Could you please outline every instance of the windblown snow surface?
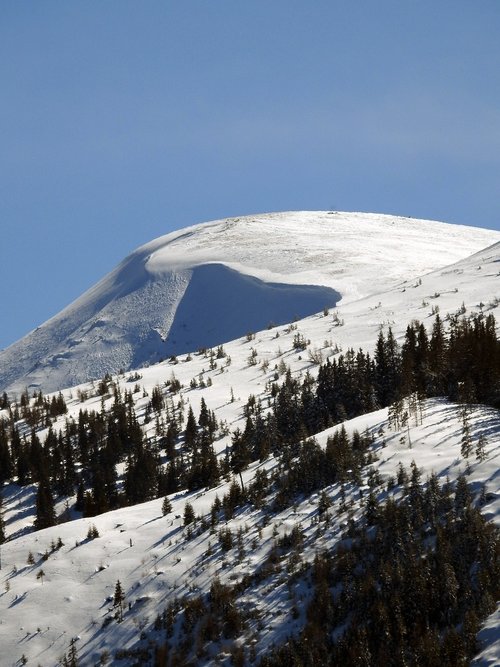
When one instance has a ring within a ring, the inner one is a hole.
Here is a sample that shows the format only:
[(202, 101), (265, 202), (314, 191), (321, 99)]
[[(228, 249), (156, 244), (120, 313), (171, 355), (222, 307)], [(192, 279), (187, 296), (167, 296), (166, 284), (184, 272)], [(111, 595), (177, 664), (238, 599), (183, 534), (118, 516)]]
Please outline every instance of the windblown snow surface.
[(301, 318), (340, 303), (345, 304), (388, 289), (392, 285), (454, 262), (500, 239), (500, 233), (490, 230), (391, 216), (360, 213), (317, 212), (291, 212), (229, 219), (197, 225), (164, 236), (137, 249), (113, 271), (60, 313), (0, 353), (0, 389), (19, 393), (26, 387), (52, 391), (123, 370), (134, 369), (170, 356), (220, 344), (249, 332)]
[[(188, 499), (198, 515), (207, 515), (216, 494), (221, 498), (228, 489), (227, 482), (200, 493), (180, 492), (171, 496), (174, 511), (163, 518), (160, 499), (88, 519), (79, 519), (34, 533), (29, 531), (34, 518), (33, 488), (11, 485), (3, 491), (8, 542), (2, 545), (2, 569), (0, 573), (0, 665), (17, 666), (23, 653), (32, 665), (55, 666), (75, 636), (81, 665), (95, 665), (108, 650), (111, 664), (128, 665), (132, 662), (114, 660), (115, 649), (136, 647), (140, 631), (154, 638), (153, 621), (169, 600), (190, 591), (207, 592), (216, 573), (224, 583), (233, 583), (256, 571), (271, 548), (275, 537), (301, 525), (305, 536), (302, 558), (311, 563), (318, 549), (335, 547), (344, 532), (346, 516), (340, 507), (340, 490), (337, 484), (326, 488), (332, 503), (332, 521), (319, 536), (317, 528), (317, 493), (276, 515), (262, 528), (262, 510), (245, 510), (226, 523), (233, 532), (242, 526), (245, 557), (239, 561), (233, 550), (222, 558), (216, 538), (208, 530), (188, 541), (181, 517)], [(394, 274), (379, 276), (371, 264), (366, 271), (361, 265), (361, 245), (374, 260), (384, 241), (375, 237), (362, 240), (354, 233), (349, 247), (357, 246), (357, 282), (348, 287), (346, 273), (328, 272), (318, 230), (316, 251), (308, 257), (323, 256), (320, 278), (328, 277), (347, 301), (325, 315), (322, 311), (292, 325), (260, 330), (252, 341), (243, 336), (223, 346), (232, 363), (225, 362), (210, 371), (206, 355), (179, 355), (177, 363), (166, 361), (141, 369), (138, 379), (125, 374), (113, 378), (124, 391), (139, 382), (141, 391), (132, 395), (141, 420), (152, 390), (174, 376), (183, 384), (179, 397), (198, 414), (201, 398), (231, 430), (244, 427), (243, 406), (250, 394), (267, 404), (267, 384), (274, 376), (282, 360), (296, 377), (317, 373), (318, 363), (350, 347), (372, 350), (379, 329), (390, 325), (400, 341), (409, 322), (416, 318), (430, 328), (437, 305), (442, 316), (464, 309), (468, 315), (481, 309), (497, 315), (500, 302), (500, 242), (461, 261), (418, 277), (416, 270), (418, 252), (393, 244), (394, 267), (378, 256), (380, 274), (390, 267)], [(461, 425), (459, 406), (442, 399), (426, 400), (422, 423), (400, 431), (389, 429), (386, 409), (346, 422), (347, 431), (369, 429), (375, 436), (374, 450), (378, 458), (373, 464), (384, 480), (394, 475), (400, 461), (407, 467), (413, 459), (426, 475), (434, 471), (441, 480), (454, 480), (467, 466), (460, 453)], [(245, 591), (245, 604), (266, 619), (263, 627), (250, 620), (244, 639), (248, 646), (253, 643), (257, 658), (298, 629), (304, 619), (304, 608), (297, 619), (291, 615), (289, 586), (277, 576)], [(488, 501), (482, 511), (500, 525), (500, 419), (498, 410), (473, 405), (470, 418), (472, 440), (487, 435), (486, 461), (470, 460), (470, 480), (476, 494), (485, 484)], [(423, 272), (439, 261), (436, 241), (425, 243), (426, 234), (440, 234), (433, 223), (338, 216), (344, 242), (350, 223), (359, 230), (364, 224), (384, 231), (401, 225), (403, 239), (413, 230), (421, 253), (434, 251)], [(474, 664), (482, 667), (500, 665), (500, 612), (490, 615), (478, 637), (482, 650)], [(102, 402), (91, 383), (63, 391), (72, 416), (82, 409), (99, 410)], [(170, 267), (178, 236), (154, 244), (141, 252), (140, 266)], [(115, 583), (121, 580), (129, 607), (121, 624), (102, 625), (110, 612)], [(464, 254), (472, 232), (452, 227), (443, 248), (452, 245), (453, 228)], [(272, 471), (277, 464), (272, 456), (264, 462), (252, 464), (242, 475), (246, 485), (260, 466)], [(377, 294), (356, 300), (354, 296), (368, 292), (370, 279), (391, 285)], [(265, 278), (275, 281), (288, 262), (274, 249), (274, 274)], [(231, 664), (223, 645), (218, 653), (199, 664)], [(40, 556), (61, 536), (64, 546), (43, 563)], [(310, 342), (306, 351), (295, 351), (292, 340), (299, 332)], [(294, 220), (310, 219), (334, 225), (324, 214), (299, 214)], [(222, 434), (216, 442), (216, 451), (223, 456), (231, 436)], [(101, 537), (90, 541), (86, 539), (89, 524), (96, 524)], [(360, 516), (357, 490), (351, 489), (356, 517)], [(411, 278), (404, 279), (403, 257), (409, 259)], [(300, 283), (313, 282), (314, 269), (307, 270)], [(204, 388), (189, 386), (192, 378), (204, 378)], [(222, 222), (201, 229), (211, 237)], [(252, 347), (257, 352), (257, 364), (247, 363)], [(333, 428), (316, 436), (322, 446)], [(147, 435), (154, 435), (154, 422), (143, 425)], [(77, 390), (87, 391), (90, 398), (80, 403)], [(199, 227), (184, 237), (199, 239)], [(304, 267), (299, 251), (294, 250), (297, 265)], [(26, 564), (30, 550), (36, 563)], [(111, 407), (113, 398), (104, 399), (105, 407)], [(228, 224), (229, 234), (240, 227)], [(251, 224), (267, 226), (268, 219)], [(212, 252), (207, 242), (202, 252)], [(43, 567), (44, 578), (36, 578)]]

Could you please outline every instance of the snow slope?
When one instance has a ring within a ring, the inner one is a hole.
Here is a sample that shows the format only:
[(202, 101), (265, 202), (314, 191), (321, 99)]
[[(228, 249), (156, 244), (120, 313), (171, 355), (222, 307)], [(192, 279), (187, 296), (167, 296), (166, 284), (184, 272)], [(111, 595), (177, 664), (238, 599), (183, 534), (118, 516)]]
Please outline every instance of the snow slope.
[[(103, 651), (135, 646), (141, 628), (149, 632), (155, 617), (172, 597), (192, 591), (206, 591), (215, 573), (225, 582), (233, 582), (259, 567), (272, 545), (273, 535), (281, 535), (299, 523), (305, 532), (304, 560), (311, 561), (322, 544), (334, 545), (342, 534), (346, 518), (339, 509), (339, 490), (335, 484), (327, 489), (333, 505), (331, 526), (318, 538), (316, 522), (317, 502), (316, 494), (275, 516), (258, 538), (261, 512), (247, 510), (227, 523), (233, 532), (246, 525), (244, 537), (245, 558), (239, 563), (231, 553), (224, 558), (206, 558), (210, 547), (220, 556), (216, 538), (208, 532), (187, 542), (181, 518), (186, 500), (191, 500), (198, 515), (208, 513), (213, 499), (227, 492), (227, 482), (201, 493), (173, 495), (173, 513), (162, 518), (160, 500), (61, 525), (35, 533), (28, 532), (34, 513), (32, 489), (5, 489), (5, 514), (7, 534), (12, 539), (2, 546), (2, 569), (0, 573), (0, 666), (16, 665), (24, 653), (32, 664), (54, 665), (67, 649), (71, 638), (76, 636), (81, 665), (95, 665)], [(321, 312), (286, 327), (264, 328), (249, 341), (245, 335), (223, 346), (232, 363), (222, 360), (211, 370), (206, 355), (179, 356), (178, 363), (166, 361), (140, 370), (140, 378), (131, 383), (127, 374), (114, 378), (123, 389), (131, 389), (137, 380), (147, 394), (175, 375), (183, 385), (181, 392), (186, 412), (190, 405), (197, 414), (202, 396), (221, 422), (226, 422), (231, 431), (245, 424), (242, 408), (250, 393), (267, 403), (266, 383), (277, 373), (282, 360), (297, 378), (307, 372), (315, 375), (318, 361), (350, 347), (372, 349), (380, 326), (390, 326), (400, 341), (408, 322), (416, 318), (431, 327), (437, 306), (443, 318), (448, 313), (490, 311), (498, 317), (500, 298), (500, 242), (446, 267), (403, 281), (376, 294), (342, 304), (327, 314)], [(438, 398), (426, 402), (422, 425), (410, 424), (411, 449), (406, 428), (403, 432), (389, 430), (386, 409), (359, 417), (346, 424), (347, 431), (371, 429), (375, 436), (376, 467), (384, 479), (394, 474), (400, 461), (407, 466), (413, 460), (428, 473), (453, 480), (467, 466), (460, 454), (461, 426), (458, 406)], [(291, 618), (288, 585), (269, 579), (247, 592), (246, 603), (266, 619), (263, 629), (251, 623), (248, 633), (259, 655), (292, 632), (298, 620)], [(479, 463), (472, 459), (470, 480), (476, 493), (484, 484), (489, 498), (483, 512), (500, 526), (500, 416), (497, 410), (476, 406), (469, 417), (474, 443), (483, 432), (488, 438), (486, 461)], [(482, 651), (475, 664), (482, 667), (500, 664), (499, 612), (490, 616), (479, 636)], [(117, 578), (122, 582), (131, 610), (126, 609), (124, 623), (101, 627), (111, 608), (111, 598)], [(79, 387), (90, 395), (82, 404), (75, 388), (64, 391), (71, 415), (77, 416), (79, 409), (100, 410), (101, 400), (90, 383)], [(43, 562), (41, 555), (60, 536), (65, 545)], [(295, 351), (292, 340), (299, 332), (310, 342), (306, 351)], [(134, 395), (136, 412), (141, 416), (149, 399), (140, 392)], [(85, 539), (89, 524), (95, 524), (101, 536), (92, 542)], [(215, 443), (221, 456), (231, 438), (226, 434)], [(208, 386), (194, 389), (189, 385), (192, 378), (210, 380)], [(254, 476), (258, 463), (243, 473), (245, 484)], [(258, 353), (255, 366), (247, 363), (252, 349)], [(316, 437), (323, 446), (331, 429)], [(26, 563), (30, 550), (36, 559), (33, 566)], [(276, 462), (271, 458), (262, 465), (271, 470)], [(153, 436), (153, 421), (144, 429)], [(43, 568), (43, 580), (36, 577)]]
[[(181, 519), (186, 501), (190, 501), (198, 515), (208, 515), (217, 493), (221, 498), (227, 489), (227, 483), (201, 493), (172, 495), (173, 512), (164, 517), (161, 511), (161, 499), (87, 519), (79, 520), (20, 537), (3, 545), (0, 602), (1, 667), (15, 667), (24, 653), (34, 665), (53, 666), (68, 649), (71, 639), (76, 636), (81, 665), (96, 665), (105, 649), (112, 655), (117, 648), (134, 647), (141, 629), (150, 630), (155, 618), (172, 599), (193, 592), (208, 592), (212, 576), (218, 575), (223, 583), (231, 583), (256, 572), (271, 548), (275, 538), (299, 525), (304, 531), (303, 561), (312, 562), (318, 550), (341, 539), (348, 515), (340, 509), (340, 490), (338, 484), (326, 488), (332, 502), (332, 523), (321, 537), (317, 538), (317, 493), (278, 514), (262, 530), (262, 511), (246, 510), (224, 525), (234, 532), (243, 527), (245, 558), (239, 562), (230, 553), (222, 559), (216, 537), (207, 530), (200, 536), (187, 541)], [(453, 481), (466, 467), (460, 453), (461, 420), (459, 406), (435, 399), (426, 402), (422, 424), (411, 428), (411, 450), (406, 439), (406, 431), (391, 431), (388, 426), (386, 409), (346, 422), (346, 430), (372, 431), (375, 435), (374, 452), (379, 457), (374, 466), (385, 480), (395, 475), (400, 461), (408, 468), (413, 459), (427, 475), (434, 471), (443, 483), (447, 476)], [(288, 585), (277, 580), (265, 580), (262, 585), (247, 590), (245, 602), (265, 620), (264, 628), (257, 632), (257, 621), (247, 629), (247, 637), (257, 635), (256, 654), (262, 656), (270, 646), (284, 640), (298, 624), (291, 617)], [(475, 440), (485, 431), (488, 435), (487, 458), (484, 463), (472, 463), (469, 481), (478, 495), (483, 484), (489, 493), (485, 513), (498, 521), (500, 514), (498, 467), (500, 459), (500, 420), (497, 412), (478, 407), (471, 413), (471, 433)], [(500, 658), (500, 642), (497, 617), (494, 613), (483, 630), (483, 653), (476, 663), (482, 666), (497, 665)], [(106, 618), (112, 615), (112, 595), (118, 578), (131, 606), (125, 613), (124, 622), (103, 627)], [(42, 556), (59, 537), (65, 545), (43, 562)], [(100, 536), (93, 541), (86, 538), (89, 525), (96, 525)], [(251, 479), (259, 465), (254, 464), (244, 474), (245, 484)], [(347, 500), (358, 501), (358, 490), (353, 488), (347, 492)], [(316, 437), (324, 445), (333, 428)], [(276, 465), (272, 458), (262, 465), (270, 472)], [(111, 664), (129, 665), (129, 661), (111, 660)], [(26, 563), (30, 551), (35, 564)], [(218, 557), (206, 557), (210, 550)], [(43, 581), (38, 575), (42, 569), (44, 573)], [(200, 664), (217, 664), (214, 660)]]
[(0, 389), (20, 393), (26, 386), (51, 391), (119, 371), (140, 367), (168, 356), (219, 344), (271, 324), (282, 324), (340, 303), (344, 304), (384, 291), (399, 281), (412, 278), (460, 259), (500, 239), (500, 233), (495, 231), (399, 217), (359, 213), (315, 212), (290, 212), (223, 220), (194, 226), (169, 234), (139, 248), (97, 284), (60, 313), (0, 353)]

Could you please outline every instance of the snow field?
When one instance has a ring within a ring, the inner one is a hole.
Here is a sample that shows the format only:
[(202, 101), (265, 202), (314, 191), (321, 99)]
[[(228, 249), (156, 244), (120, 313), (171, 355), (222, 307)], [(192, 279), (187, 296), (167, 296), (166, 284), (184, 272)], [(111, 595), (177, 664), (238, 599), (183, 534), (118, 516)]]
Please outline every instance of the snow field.
[[(245, 555), (239, 563), (233, 551), (221, 560), (217, 535), (207, 531), (187, 541), (181, 518), (188, 499), (198, 515), (207, 515), (217, 493), (221, 499), (229, 485), (225, 481), (216, 488), (197, 493), (172, 495), (173, 512), (164, 518), (161, 513), (161, 499), (87, 519), (79, 519), (35, 533), (29, 532), (34, 516), (34, 489), (11, 486), (3, 491), (7, 536), (17, 536), (2, 546), (2, 569), (0, 573), (0, 665), (16, 665), (24, 653), (32, 664), (54, 665), (68, 649), (71, 638), (79, 636), (77, 646), (82, 665), (95, 664), (102, 652), (135, 645), (141, 628), (147, 629), (172, 596), (209, 588), (211, 579), (216, 573), (223, 582), (233, 582), (255, 570), (267, 555), (275, 539), (299, 524), (304, 531), (303, 559), (310, 562), (322, 544), (330, 548), (342, 538), (347, 517), (341, 511), (338, 484), (327, 488), (332, 504), (330, 525), (318, 536), (317, 494), (276, 515), (266, 527), (260, 510), (244, 510), (227, 523), (234, 535), (241, 526)], [(288, 325), (265, 329), (223, 345), (226, 357), (216, 360), (217, 367), (211, 369), (208, 354), (179, 355), (174, 362), (167, 361), (138, 370), (139, 379), (129, 372), (113, 378), (122, 391), (140, 388), (134, 397), (136, 411), (141, 418), (155, 386), (164, 387), (174, 377), (181, 382), (182, 391), (171, 398), (176, 405), (182, 398), (185, 415), (190, 405), (198, 416), (201, 399), (231, 431), (244, 425), (242, 408), (251, 393), (267, 406), (267, 383), (283, 376), (285, 366), (295, 375), (316, 374), (319, 362), (351, 347), (372, 351), (380, 326), (391, 327), (400, 341), (409, 322), (416, 318), (431, 327), (437, 305), (441, 316), (464, 309), (466, 314), (482, 310), (496, 314), (500, 296), (500, 243), (454, 265), (400, 283), (383, 292), (329, 310)], [(389, 428), (386, 409), (346, 422), (347, 432), (370, 430), (376, 438), (373, 447), (378, 459), (373, 465), (385, 481), (396, 473), (400, 461), (408, 468), (413, 459), (426, 476), (434, 472), (442, 479), (454, 480), (468, 466), (460, 454), (461, 426), (459, 406), (437, 398), (425, 402), (422, 425), (410, 421), (410, 445), (407, 428), (396, 432)], [(244, 600), (267, 622), (252, 621), (247, 635), (259, 654), (285, 638), (302, 621), (291, 617), (289, 594), (286, 584), (278, 578), (261, 582), (245, 594)], [(489, 500), (482, 510), (488, 518), (500, 523), (499, 455), (500, 451), (500, 423), (497, 411), (474, 405), (469, 416), (474, 443), (482, 432), (487, 436), (486, 459), (482, 464), (470, 458), (470, 480), (478, 497), (484, 485)], [(101, 397), (95, 395), (95, 385), (86, 383), (63, 391), (69, 410), (68, 415), (76, 418), (80, 409), (101, 410)], [(498, 614), (490, 616), (480, 637), (485, 646), (476, 664), (484, 666), (498, 664), (500, 653)], [(124, 623), (101, 627), (112, 606), (112, 596), (117, 578), (122, 582), (127, 602)], [(242, 475), (247, 485), (260, 465), (271, 471), (276, 462), (271, 458), (263, 464), (253, 464)], [(216, 450), (221, 457), (230, 443), (230, 434), (216, 440)], [(65, 545), (43, 561), (42, 555), (60, 537)], [(298, 333), (309, 343), (304, 351), (294, 349), (293, 342)], [(95, 525), (101, 537), (87, 541), (88, 526)], [(322, 446), (337, 426), (316, 436)], [(308, 591), (298, 590), (295, 595), (305, 604)], [(147, 435), (154, 436), (154, 418), (146, 428)], [(193, 378), (206, 386), (191, 388)], [(103, 402), (108, 409), (114, 401), (110, 397)], [(31, 551), (36, 564), (26, 563)], [(65, 507), (62, 500), (57, 507), (60, 514)], [(89, 395), (82, 403), (79, 391)], [(215, 555), (209, 557), (209, 543)], [(249, 363), (255, 349), (254, 365)]]

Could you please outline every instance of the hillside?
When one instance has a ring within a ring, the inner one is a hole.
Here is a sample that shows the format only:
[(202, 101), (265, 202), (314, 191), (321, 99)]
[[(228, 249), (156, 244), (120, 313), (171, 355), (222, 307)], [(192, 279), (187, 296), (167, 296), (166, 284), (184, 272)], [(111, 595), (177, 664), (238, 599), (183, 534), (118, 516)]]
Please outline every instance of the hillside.
[(134, 369), (170, 356), (220, 344), (252, 331), (302, 318), (337, 304), (345, 304), (383, 291), (403, 280), (408, 280), (454, 262), (500, 239), (500, 234), (495, 231), (399, 217), (356, 213), (318, 212), (280, 213), (224, 220), (194, 226), (169, 234), (139, 248), (96, 285), (57, 315), (0, 353), (0, 391), (20, 392), (27, 387), (53, 391), (123, 370)]
[[(320, 368), (361, 348), (375, 358), (378, 336), (393, 333), (400, 350), (405, 344), (408, 324), (422, 323), (430, 338), (439, 313), (447, 331), (471, 333), (497, 311), (500, 303), (500, 242), (468, 255), (469, 231), (451, 226), (456, 239), (451, 250), (462, 258), (446, 265), (439, 262), (439, 242), (428, 243), (434, 224), (401, 219), (400, 242), (413, 232), (421, 246), (401, 247), (396, 265), (379, 252), (384, 239), (376, 235), (368, 241), (354, 232), (343, 247), (357, 271), (346, 270), (347, 255), (338, 263), (345, 268), (335, 276), (316, 242), (324, 263), (315, 280), (342, 295), (335, 309), (321, 305), (314, 314), (289, 324), (249, 329), (217, 349), (188, 353), (98, 382), (83, 383), (61, 392), (68, 411), (50, 419), (53, 431), (71, 435), (78, 453), (76, 432), (67, 427), (84, 412), (112, 416), (123, 403), (133, 409), (144, 437), (144, 447), (159, 456), (158, 467), (167, 470), (173, 450), (192, 464), (195, 453), (186, 445), (189, 409), (198, 417), (205, 403), (218, 422), (212, 447), (222, 470), (228, 456), (232, 466), (213, 483), (185, 485), (168, 494), (172, 506), (164, 516), (162, 496), (86, 518), (75, 510), (76, 492), (56, 497), (57, 515), (73, 520), (32, 533), (37, 483), (18, 484), (15, 473), (3, 489), (5, 530), (0, 577), (0, 666), (12, 667), (25, 655), (29, 664), (58, 665), (73, 641), (81, 664), (150, 665), (167, 638), (176, 648), (185, 643), (185, 659), (201, 665), (257, 664), (294, 633), (297, 637), (313, 616), (310, 606), (318, 592), (313, 566), (318, 553), (348, 549), (357, 539), (357, 529), (372, 537), (375, 529), (365, 524), (372, 496), (380, 503), (404, 500), (407, 490), (399, 478), (402, 463), (409, 476), (421, 471), (411, 493), (427, 492), (433, 472), (441, 485), (452, 484), (451, 498), (457, 513), (456, 482), (466, 475), (473, 505), (500, 527), (500, 415), (497, 406), (437, 394), (419, 398), (415, 406), (406, 397), (407, 420), (396, 421), (394, 403), (344, 420), (343, 425), (349, 438), (360, 432), (364, 441), (360, 467), (321, 481), (309, 481), (308, 463), (315, 451), (304, 446), (304, 431), (285, 438), (286, 420), (277, 445), (242, 466), (237, 465), (235, 434), (271, 411), (290, 382), (307, 383), (317, 392)], [(207, 239), (192, 249), (200, 262), (192, 272), (215, 271), (225, 282), (230, 271), (241, 290), (252, 289), (245, 280), (285, 285), (285, 260), (275, 251), (272, 276), (260, 264), (251, 276), (222, 257), (207, 266), (196, 253), (211, 252)], [(489, 614), (478, 635), (476, 666), (500, 664), (500, 635), (498, 611)], [(160, 274), (181, 251), (160, 240), (146, 247), (139, 263)], [(342, 424), (310, 429), (321, 451), (327, 451), (329, 438), (341, 432)], [(297, 250), (297, 272), (287, 278), (311, 286), (315, 269), (305, 269), (306, 257)], [(118, 492), (125, 492), (127, 471), (136, 454), (128, 452), (116, 466)], [(123, 622), (115, 617), (114, 592), (119, 579), (125, 595)], [(242, 484), (247, 496), (235, 498), (230, 512), (226, 500), (214, 519), (214, 501), (236, 494)], [(15, 424), (28, 443), (33, 438), (30, 423), (19, 413)], [(228, 597), (222, 621), (214, 609), (215, 590)], [(378, 232), (400, 224), (395, 219), (381, 217), (372, 223)], [(40, 415), (35, 430), (41, 442), (46, 442), (49, 426)], [(183, 422), (175, 442), (168, 444), (168, 427), (175, 421)], [(297, 492), (281, 485), (295, 464)], [(192, 504), (197, 520), (185, 526), (186, 503)], [(102, 453), (113, 436), (107, 432), (96, 447)], [(0, 418), (11, 425), (12, 407), (0, 411)], [(353, 216), (339, 224), (344, 240)], [(245, 300), (240, 312), (256, 306), (247, 292)], [(192, 301), (202, 298), (195, 274)], [(189, 308), (183, 316), (193, 329), (197, 326)], [(499, 348), (485, 363), (496, 369)], [(95, 490), (95, 470), (85, 484), (89, 491)], [(452, 358), (448, 363), (467, 372), (467, 366)], [(459, 321), (470, 316), (474, 324), (460, 328)], [(91, 526), (97, 527), (98, 537), (87, 537)], [(472, 452), (464, 455), (465, 434)], [(454, 384), (457, 393), (464, 384), (459, 377)], [(435, 539), (427, 524), (427, 544)], [(251, 264), (240, 249), (242, 266)], [(35, 410), (38, 398), (31, 398), (28, 404)], [(80, 475), (84, 466), (77, 460), (76, 470)], [(481, 440), (485, 451), (475, 455)]]

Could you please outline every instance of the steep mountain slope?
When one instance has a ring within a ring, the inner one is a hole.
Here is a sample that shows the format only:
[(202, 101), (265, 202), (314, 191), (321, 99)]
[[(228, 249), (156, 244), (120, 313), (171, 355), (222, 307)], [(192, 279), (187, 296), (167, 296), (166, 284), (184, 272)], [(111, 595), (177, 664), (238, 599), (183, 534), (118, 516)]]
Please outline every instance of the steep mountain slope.
[[(14, 538), (2, 546), (0, 610), (0, 665), (16, 665), (23, 653), (33, 664), (56, 665), (75, 637), (81, 664), (95, 665), (109, 652), (111, 664), (134, 665), (134, 659), (118, 660), (115, 650), (143, 648), (151, 637), (160, 642), (165, 634), (155, 630), (155, 617), (175, 597), (207, 592), (215, 575), (226, 585), (238, 584), (260, 572), (276, 542), (298, 526), (303, 532), (300, 559), (310, 564), (319, 550), (341, 544), (349, 520), (358, 521), (364, 504), (360, 489), (368, 493), (370, 476), (379, 473), (383, 484), (375, 490), (382, 499), (387, 481), (396, 476), (400, 461), (408, 468), (413, 459), (426, 475), (435, 472), (442, 483), (448, 478), (453, 482), (468, 468), (476, 502), (484, 486), (485, 498), (483, 512), (500, 526), (500, 420), (498, 410), (472, 405), (468, 416), (470, 435), (475, 445), (482, 434), (487, 438), (485, 460), (464, 459), (461, 452), (463, 429), (462, 407), (436, 397), (425, 402), (421, 421), (411, 418), (408, 427), (390, 426), (387, 408), (365, 415), (344, 424), (350, 434), (354, 429), (372, 434), (373, 463), (363, 473), (361, 486), (333, 484), (325, 488), (331, 504), (329, 525), (318, 517), (318, 493), (298, 498), (294, 505), (272, 513), (249, 506), (223, 524), (236, 537), (240, 531), (242, 548), (222, 549), (217, 532), (210, 530), (210, 509), (217, 493), (221, 499), (230, 486), (223, 478), (217, 487), (196, 492), (179, 491), (171, 497), (173, 511), (163, 518), (160, 499), (29, 534), (34, 514), (32, 489), (12, 485), (4, 491), (7, 535)], [(500, 302), (500, 242), (454, 264), (411, 279), (378, 293), (288, 325), (265, 329), (223, 345), (227, 356), (211, 368), (208, 354), (183, 355), (175, 362), (167, 361), (142, 369), (138, 375), (120, 375), (112, 379), (125, 392), (138, 383), (142, 391), (133, 394), (134, 405), (146, 435), (155, 440), (156, 420), (145, 419), (147, 406), (156, 387), (168, 393), (166, 385), (175, 376), (181, 386), (174, 400), (182, 403), (185, 416), (190, 405), (198, 415), (202, 397), (229, 431), (219, 436), (215, 447), (221, 461), (231, 444), (231, 433), (245, 426), (244, 404), (250, 394), (268, 405), (271, 381), (284, 374), (281, 364), (289, 368), (294, 379), (316, 374), (319, 363), (351, 347), (372, 350), (379, 330), (391, 327), (400, 343), (408, 322), (418, 319), (430, 330), (436, 313), (497, 313)], [(259, 658), (303, 624), (308, 594), (307, 587), (294, 588), (281, 573), (272, 571), (244, 590), (239, 605), (250, 611), (242, 640)], [(80, 410), (112, 409), (113, 395), (100, 396), (91, 383), (64, 392), (70, 412), (55, 422), (55, 428), (63, 428), (67, 417), (77, 417)], [(479, 636), (481, 653), (476, 663), (483, 667), (500, 664), (500, 634), (497, 614), (492, 614)], [(113, 590), (118, 579), (122, 582), (127, 604), (122, 624), (113, 621)], [(254, 462), (242, 475), (246, 488), (259, 470), (276, 471), (280, 463), (272, 456), (263, 462)], [(206, 518), (205, 530), (199, 521), (193, 535), (183, 524), (182, 517), (187, 500), (193, 504), (196, 513)], [(221, 642), (218, 655), (207, 656), (197, 664), (231, 664), (227, 647)], [(64, 544), (44, 561), (43, 555), (60, 536)], [(315, 436), (323, 448), (337, 426)], [(90, 524), (96, 525), (101, 536), (94, 540), (85, 538)], [(298, 335), (307, 342), (304, 350), (293, 345)], [(291, 598), (299, 605), (299, 616), (292, 614)], [(30, 552), (34, 555), (34, 564), (26, 563)], [(62, 513), (65, 500), (60, 498), (58, 509)]]
[(391, 216), (355, 213), (300, 212), (280, 213), (219, 221), (194, 226), (162, 237), (136, 250), (112, 272), (68, 307), (19, 341), (0, 353), (0, 389), (20, 393), (26, 386), (51, 391), (115, 372), (139, 367), (173, 355), (215, 345), (271, 324), (282, 324), (340, 303), (344, 304), (385, 290), (401, 280), (409, 279), (460, 259), (500, 238), (500, 232)]
[[(130, 652), (128, 659), (116, 660), (116, 651), (136, 648), (141, 631), (161, 642), (165, 634), (153, 632), (155, 619), (174, 598), (208, 592), (214, 575), (229, 586), (257, 573), (277, 541), (298, 526), (304, 532), (301, 561), (311, 563), (319, 550), (332, 547), (342, 539), (349, 516), (342, 503), (339, 483), (325, 488), (331, 500), (330, 523), (322, 527), (317, 518), (318, 494), (307, 497), (268, 519), (262, 510), (248, 509), (223, 524), (235, 536), (241, 530), (243, 559), (238, 557), (236, 548), (223, 552), (217, 533), (206, 530), (190, 537), (182, 519), (186, 503), (191, 502), (197, 515), (209, 520), (211, 504), (226, 493), (229, 485), (224, 483), (202, 493), (179, 493), (172, 497), (172, 512), (162, 517), (161, 499), (87, 519), (82, 519), (22, 537), (2, 545), (4, 591), (7, 581), (9, 590), (0, 595), (2, 667), (16, 667), (23, 653), (33, 665), (54, 666), (68, 650), (71, 639), (75, 638), (81, 665), (98, 665), (101, 656), (108, 655), (109, 664), (125, 666), (136, 664)], [(385, 409), (346, 423), (347, 432), (367, 430), (374, 435), (373, 451), (379, 459), (372, 465), (385, 482), (396, 475), (399, 462), (408, 469), (414, 459), (426, 477), (434, 471), (442, 483), (448, 475), (452, 483), (466, 466), (460, 455), (460, 407), (437, 400), (427, 401), (421, 426), (411, 425), (412, 449), (405, 440), (406, 429), (390, 430)], [(245, 590), (243, 606), (253, 611), (245, 631), (245, 642), (253, 645), (258, 658), (301, 626), (307, 602), (307, 589), (294, 594), (301, 613), (298, 618), (292, 615), (291, 590), (281, 576), (271, 574)], [(500, 426), (497, 413), (477, 407), (471, 418), (472, 437), (488, 432), (487, 461), (473, 464), (470, 481), (478, 492), (484, 483), (491, 499), (485, 509), (488, 516), (500, 517), (500, 496), (497, 476), (500, 457)], [(482, 667), (497, 665), (500, 653), (495, 614), (483, 634), (483, 657), (476, 663)], [(122, 624), (112, 621), (114, 588), (119, 579), (125, 592), (126, 608)], [(276, 471), (277, 461), (271, 458), (264, 464), (253, 465), (242, 477), (247, 485), (258, 470)], [(346, 485), (347, 505), (352, 500), (354, 521), (361, 515), (357, 489)], [(218, 660), (206, 658), (195, 662), (200, 665), (231, 664), (222, 644)], [(64, 545), (43, 561), (43, 555), (60, 537)], [(92, 540), (87, 538), (88, 529), (95, 524), (100, 536)], [(316, 437), (323, 447), (335, 428)], [(28, 554), (33, 553), (34, 564), (27, 563)]]

